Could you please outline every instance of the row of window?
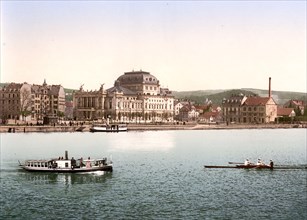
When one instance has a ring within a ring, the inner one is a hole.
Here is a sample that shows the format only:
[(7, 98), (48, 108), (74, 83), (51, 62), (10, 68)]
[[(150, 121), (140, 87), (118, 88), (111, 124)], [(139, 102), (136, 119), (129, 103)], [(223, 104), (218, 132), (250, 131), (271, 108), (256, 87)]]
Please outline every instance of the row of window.
[(29, 167), (48, 167), (48, 162), (28, 162), (27, 165)]
[(264, 107), (257, 107), (259, 108), (255, 107), (243, 107), (243, 111), (264, 111)]
[[(244, 107), (243, 106), (242, 111), (264, 111), (265, 108), (263, 107)], [(231, 107), (228, 107), (224, 108), (224, 111), (229, 112), (236, 112), (240, 110), (240, 108)]]
[(19, 98), (19, 94), (13, 94), (15, 93), (11, 94), (10, 93), (8, 94), (2, 93), (2, 98)]

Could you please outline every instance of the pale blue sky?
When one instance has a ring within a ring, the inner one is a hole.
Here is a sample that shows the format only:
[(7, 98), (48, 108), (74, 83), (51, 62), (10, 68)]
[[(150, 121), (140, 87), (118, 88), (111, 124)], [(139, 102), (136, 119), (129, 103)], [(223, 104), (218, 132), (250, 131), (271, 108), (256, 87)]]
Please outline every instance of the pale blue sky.
[(162, 86), (178, 91), (191, 90), (246, 88), (268, 89), (268, 77), (272, 77), (272, 90), (282, 90), (306, 92), (306, 1), (108, 1), (1, 1), (1, 82), (25, 82), (41, 84), (45, 78), (48, 84), (61, 84), (67, 88), (78, 88), (82, 83), (86, 89), (93, 90), (98, 89), (101, 83), (105, 83), (107, 87), (111, 87), (116, 79), (125, 72), (135, 70), (149, 71), (159, 79)]

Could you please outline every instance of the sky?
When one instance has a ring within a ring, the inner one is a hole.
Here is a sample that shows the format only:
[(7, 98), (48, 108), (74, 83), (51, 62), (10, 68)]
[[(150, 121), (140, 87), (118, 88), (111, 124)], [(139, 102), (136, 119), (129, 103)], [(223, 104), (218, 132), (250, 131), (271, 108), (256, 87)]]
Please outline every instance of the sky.
[(268, 89), (268, 78), (272, 76), (272, 90), (306, 92), (306, 1), (136, 1), (5, 1), (1, 0), (1, 82), (27, 82), (31, 84), (42, 84), (46, 78), (47, 84), (60, 84), (66, 88), (78, 89), (83, 83), (86, 90), (97, 90), (103, 82), (106, 88), (112, 87), (115, 80), (125, 72), (141, 70), (149, 72), (157, 78), (162, 86), (174, 91), (247, 88)]

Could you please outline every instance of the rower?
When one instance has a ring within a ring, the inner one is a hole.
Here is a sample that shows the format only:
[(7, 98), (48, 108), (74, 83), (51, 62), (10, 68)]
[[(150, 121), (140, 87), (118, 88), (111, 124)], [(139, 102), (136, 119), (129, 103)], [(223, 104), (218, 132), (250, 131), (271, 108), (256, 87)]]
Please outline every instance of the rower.
[(251, 161), (250, 163), (249, 159), (246, 159), (244, 163), (245, 166), (247, 166), (251, 165)]
[(255, 165), (260, 166), (264, 165), (264, 163), (260, 160), (262, 159), (258, 159), (257, 164)]
[(273, 169), (274, 164), (272, 160), (270, 160), (270, 169)]

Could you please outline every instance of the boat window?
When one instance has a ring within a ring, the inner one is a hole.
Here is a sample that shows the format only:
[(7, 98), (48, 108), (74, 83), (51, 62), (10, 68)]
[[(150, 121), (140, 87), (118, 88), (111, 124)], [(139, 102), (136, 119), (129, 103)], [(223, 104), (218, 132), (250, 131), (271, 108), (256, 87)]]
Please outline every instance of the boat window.
[(65, 163), (65, 167), (68, 167), (68, 163)]

